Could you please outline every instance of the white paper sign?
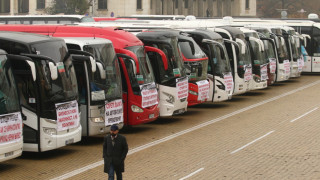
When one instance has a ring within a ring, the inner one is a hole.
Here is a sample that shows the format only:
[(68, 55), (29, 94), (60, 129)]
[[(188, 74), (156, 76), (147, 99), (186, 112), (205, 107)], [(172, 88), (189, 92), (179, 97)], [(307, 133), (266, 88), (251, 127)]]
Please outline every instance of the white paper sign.
[(74, 128), (79, 126), (80, 117), (79, 116), (78, 104), (77, 101), (69, 101), (71, 102), (60, 103), (56, 104), (57, 120), (57, 131), (63, 131), (69, 129)]
[(274, 58), (269, 58), (269, 61), (270, 73), (274, 74), (276, 72), (277, 62), (276, 64), (276, 59)]
[(232, 72), (228, 72), (230, 73), (224, 74), (224, 81), (226, 86), (226, 90), (228, 91), (233, 89), (234, 84), (233, 83), (233, 77), (231, 73)]
[(119, 123), (123, 122), (123, 106), (122, 99), (117, 99), (119, 100), (116, 100), (106, 103), (105, 108), (105, 125), (108, 126), (115, 124), (119, 124)]
[(302, 72), (304, 65), (304, 58), (302, 55), (298, 60), (298, 71), (301, 72)]
[(158, 104), (158, 93), (156, 88), (155, 83), (150, 83), (152, 84), (142, 85), (140, 86), (142, 98), (142, 108), (144, 108), (152, 106)]
[(290, 74), (291, 70), (290, 69), (290, 64), (289, 60), (285, 60), (283, 61), (285, 72), (286, 74)]
[(246, 66), (244, 67), (245, 69), (244, 79), (246, 82), (251, 80), (252, 78), (252, 67), (250, 66)]
[(209, 94), (210, 86), (208, 81), (206, 80), (201, 80), (203, 81), (199, 81), (195, 83), (198, 85), (198, 101), (205, 101), (209, 98)]
[(186, 78), (182, 78), (176, 79), (176, 80), (177, 96), (179, 100), (182, 99), (187, 98), (188, 96), (188, 87), (189, 89), (188, 82), (188, 77), (184, 77)]
[(6, 144), (20, 141), (22, 137), (22, 122), (21, 113), (19, 112), (15, 113), (13, 113), (2, 115), (0, 117), (0, 144)]
[(260, 68), (261, 81), (267, 80), (268, 78), (267, 64), (263, 64), (265, 65), (261, 65)]

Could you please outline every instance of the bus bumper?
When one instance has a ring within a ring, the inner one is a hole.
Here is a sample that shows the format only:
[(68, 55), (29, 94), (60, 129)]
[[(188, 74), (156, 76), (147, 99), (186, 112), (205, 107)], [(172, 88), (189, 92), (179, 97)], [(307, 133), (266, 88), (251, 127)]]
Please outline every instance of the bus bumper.
[(1, 162), (15, 158), (21, 156), (22, 152), (23, 142), (23, 137), (21, 137), (20, 141), (16, 142), (10, 144), (0, 145), (0, 152), (4, 153), (2, 154), (0, 154), (0, 162)]

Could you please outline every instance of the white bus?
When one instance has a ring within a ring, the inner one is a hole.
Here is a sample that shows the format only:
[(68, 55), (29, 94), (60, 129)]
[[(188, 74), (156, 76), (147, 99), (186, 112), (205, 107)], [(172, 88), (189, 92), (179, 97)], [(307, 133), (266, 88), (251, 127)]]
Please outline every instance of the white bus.
[(256, 31), (245, 28), (240, 28), (241, 31), (245, 34), (247, 41), (248, 44), (250, 48), (251, 56), (252, 70), (253, 78), (254, 82), (250, 88), (251, 89), (253, 90), (258, 89), (263, 89), (267, 87), (268, 71), (269, 59), (265, 56), (264, 51), (265, 51), (263, 42), (261, 41), (257, 32)]
[(25, 116), (23, 131), (23, 151), (27, 151), (40, 152), (55, 149), (81, 140), (81, 133), (82, 129), (79, 120), (78, 92), (76, 76), (72, 61), (76, 56), (71, 58), (68, 54), (67, 47), (63, 39), (56, 38), (28, 33), (0, 31), (0, 49), (4, 49), (9, 54), (22, 55), (28, 57), (25, 61), (12, 61), (12, 65), (18, 89), (20, 103), (22, 112)]
[(311, 21), (295, 20), (288, 21), (290, 20), (286, 20), (286, 25), (292, 27), (299, 33), (308, 35), (310, 38), (307, 38), (307, 46), (305, 47), (308, 55), (306, 56), (306, 60), (304, 63), (303, 72), (320, 72), (320, 23), (315, 22)]
[[(122, 93), (121, 76), (120, 69), (114, 48), (111, 41), (103, 38), (85, 37), (62, 37), (65, 41), (69, 50), (79, 50), (91, 53), (94, 57), (95, 61), (94, 68), (91, 67), (90, 62), (78, 61), (73, 61), (77, 78), (80, 103), (80, 110), (81, 112), (80, 121), (82, 128), (82, 136), (91, 136), (108, 133), (111, 125), (116, 124), (121, 128), (123, 127), (123, 116)], [(55, 33), (54, 36), (59, 37), (59, 33)], [(116, 113), (109, 114), (111, 111)], [(113, 106), (114, 103), (118, 106)]]
[(193, 30), (186, 30), (195, 41), (206, 54), (209, 58), (208, 67), (208, 77), (210, 84), (210, 91), (208, 101), (211, 102), (219, 102), (228, 100), (232, 98), (233, 86), (229, 84), (228, 79), (225, 79), (225, 75), (232, 74), (231, 66), (227, 52), (225, 46), (223, 38), (219, 34), (207, 29), (197, 29)]
[(6, 52), (0, 49), (0, 162), (1, 162), (20, 156), (22, 153), (23, 140), (22, 127), (22, 121), (21, 110), (18, 96), (17, 89), (10, 60), (15, 58), (7, 58)]
[(92, 17), (88, 16), (78, 15), (21, 15), (7, 16), (3, 15), (5, 16), (0, 16), (0, 23), (7, 24), (71, 24), (78, 23), (91, 22), (95, 22), (95, 21)]
[[(144, 44), (147, 49), (156, 48), (159, 50), (148, 51), (147, 53), (151, 63), (156, 81), (159, 87), (159, 91), (160, 99), (159, 103), (160, 111), (160, 116), (169, 116), (181, 114), (187, 111), (187, 107), (188, 103), (187, 99), (188, 97), (188, 80), (184, 66), (180, 48), (178, 44), (178, 38), (175, 33), (169, 30), (157, 31), (149, 31), (137, 33), (136, 35)], [(162, 51), (166, 57), (161, 57), (158, 51)], [(168, 64), (166, 69), (165, 64)]]

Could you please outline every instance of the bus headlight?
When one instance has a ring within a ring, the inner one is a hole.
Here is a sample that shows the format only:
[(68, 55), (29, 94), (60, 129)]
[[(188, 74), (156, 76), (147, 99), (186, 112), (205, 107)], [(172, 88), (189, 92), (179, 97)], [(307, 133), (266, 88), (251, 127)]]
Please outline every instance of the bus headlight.
[(99, 123), (104, 122), (104, 118), (102, 117), (94, 117), (96, 118), (91, 118), (91, 122), (92, 121), (96, 123)]
[(54, 128), (49, 128), (43, 127), (43, 130), (46, 134), (51, 135), (56, 135), (57, 133), (56, 129)]
[(197, 97), (198, 93), (197, 92), (190, 90), (189, 89), (189, 93), (193, 95), (196, 95)]
[(135, 105), (132, 105), (131, 108), (132, 111), (135, 112), (142, 113), (143, 111), (143, 109)]
[(162, 93), (167, 96), (166, 101), (169, 103), (173, 104), (175, 101), (175, 100), (174, 96), (165, 92)]
[(253, 78), (256, 82), (260, 82), (261, 80), (259, 76), (254, 75)]

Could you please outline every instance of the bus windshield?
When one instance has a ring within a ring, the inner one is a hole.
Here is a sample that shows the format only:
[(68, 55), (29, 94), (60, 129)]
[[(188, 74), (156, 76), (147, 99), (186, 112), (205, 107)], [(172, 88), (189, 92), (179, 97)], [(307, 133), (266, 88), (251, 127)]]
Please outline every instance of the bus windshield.
[[(226, 50), (221, 48), (219, 45), (210, 43), (208, 44), (210, 48), (211, 49), (213, 50), (212, 57), (214, 71), (214, 75), (217, 76), (224, 77), (222, 76), (228, 72), (231, 72), (231, 67), (228, 56), (227, 55)], [(208, 71), (209, 72), (211, 72), (210, 68)], [(210, 67), (212, 66), (207, 66)]]
[(133, 91), (136, 93), (140, 92), (140, 86), (146, 84), (154, 83), (155, 81), (154, 75), (153, 72), (148, 56), (147, 57), (143, 46), (129, 46), (131, 47), (126, 47), (126, 49), (131, 51), (135, 53), (138, 59), (139, 63), (139, 74), (138, 72), (134, 78), (134, 76), (131, 72), (129, 75)]
[(58, 103), (70, 101), (74, 100), (78, 100), (78, 90), (76, 77), (74, 68), (71, 57), (64, 59), (67, 55), (67, 48), (64, 41), (50, 41), (48, 42), (44, 42), (38, 43), (31, 45), (31, 49), (38, 54), (50, 57), (52, 59), (55, 61), (58, 67), (58, 77), (55, 81), (51, 79), (51, 74), (49, 68), (48, 61), (44, 60), (39, 61), (35, 61), (36, 68), (37, 74), (37, 82), (39, 86), (39, 95), (41, 103), (40, 109), (41, 109), (40, 113), (41, 117), (56, 120), (56, 109), (55, 105)]
[[(84, 51), (92, 53), (98, 64), (100, 62), (102, 66), (105, 71), (105, 78), (102, 78), (101, 73), (99, 68), (97, 68), (96, 72), (89, 77), (90, 81), (91, 97), (97, 97), (95, 98), (91, 98), (93, 105), (98, 102), (105, 103), (105, 99), (110, 101), (122, 98), (121, 85), (121, 74), (119, 70), (119, 66), (115, 52), (112, 44), (96, 44), (94, 45), (85, 45), (83, 48)], [(104, 95), (100, 96), (97, 94), (101, 94), (101, 91)]]
[(273, 45), (270, 41), (266, 40), (263, 41), (265, 49), (265, 50), (269, 59), (270, 58), (276, 59), (276, 56), (275, 51)]
[(0, 115), (16, 112), (20, 111), (20, 107), (19, 100), (17, 93), (17, 88), (15, 83), (14, 78), (10, 64), (7, 60), (5, 55), (0, 55)]
[(291, 39), (290, 43), (292, 51), (293, 61), (296, 62), (297, 62), (297, 61), (300, 57), (299, 51), (297, 47), (297, 41), (294, 39), (297, 37), (293, 36), (289, 36), (292, 37), (289, 39)]
[(194, 82), (207, 79), (208, 59), (206, 55), (194, 41), (192, 40), (194, 42), (193, 45), (194, 50), (192, 50), (192, 48), (189, 42), (179, 42), (179, 45), (181, 49), (181, 51), (184, 57), (191, 61), (184, 61), (184, 66), (186, 69), (186, 73), (188, 77), (189, 75), (189, 82)]
[[(162, 61), (160, 61), (160, 65), (158, 64), (159, 62), (156, 62), (152, 61), (153, 66), (155, 72), (155, 68), (157, 68), (159, 72), (160, 78), (160, 83), (164, 85), (167, 85), (175, 88), (176, 82), (175, 78), (186, 77), (186, 73), (184, 68), (183, 65), (183, 61), (177, 41), (177, 40), (172, 38), (170, 43), (166, 43), (158, 42), (160, 43), (154, 42), (152, 42), (151, 45), (163, 51), (166, 55), (168, 62), (168, 68), (166, 71), (164, 68)], [(155, 63), (157, 63), (157, 64), (153, 64)]]
[[(283, 46), (281, 42), (278, 49), (278, 53), (279, 63), (283, 63), (284, 60), (289, 60), (288, 52), (287, 48), (285, 44)], [(284, 41), (283, 37), (279, 37), (279, 42), (280, 42)]]

